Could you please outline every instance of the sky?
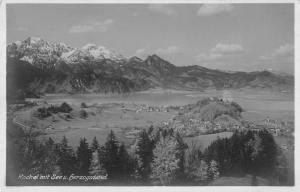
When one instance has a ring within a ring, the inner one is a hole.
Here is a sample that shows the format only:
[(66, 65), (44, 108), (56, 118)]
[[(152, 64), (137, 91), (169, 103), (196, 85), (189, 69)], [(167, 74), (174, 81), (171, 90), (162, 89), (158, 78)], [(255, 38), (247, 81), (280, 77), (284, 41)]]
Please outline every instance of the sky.
[(25, 4), (7, 4), (7, 42), (9, 43), (31, 37), (40, 37), (46, 41), (63, 42), (72, 47), (81, 47), (88, 43), (104, 46), (118, 52), (127, 57), (136, 56), (144, 59), (149, 55), (156, 54), (174, 64), (179, 66), (198, 65), (210, 68), (231, 71), (254, 71), (267, 69), (289, 73), (294, 73), (294, 4)]

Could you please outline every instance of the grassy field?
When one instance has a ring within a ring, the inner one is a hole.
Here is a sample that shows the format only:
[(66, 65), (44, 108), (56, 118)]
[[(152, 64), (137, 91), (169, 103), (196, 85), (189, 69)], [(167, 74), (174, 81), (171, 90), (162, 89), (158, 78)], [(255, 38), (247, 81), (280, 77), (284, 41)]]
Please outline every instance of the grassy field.
[[(149, 128), (152, 125), (156, 126), (162, 122), (171, 118), (177, 113), (175, 111), (163, 112), (143, 112), (136, 113), (137, 105), (133, 104), (103, 104), (90, 106), (84, 109), (88, 114), (88, 118), (80, 118), (81, 102), (75, 103), (70, 104), (73, 109), (70, 114), (72, 118), (67, 120), (62, 118), (60, 114), (54, 114), (53, 116), (42, 119), (32, 118), (32, 115), (39, 106), (24, 110), (19, 111), (16, 113), (18, 122), (22, 122), (24, 124), (30, 124), (29, 119), (33, 119), (36, 121), (37, 127), (44, 128), (46, 135), (41, 136), (41, 140), (50, 137), (59, 142), (65, 135), (69, 141), (69, 144), (74, 147), (78, 145), (80, 138), (85, 137), (89, 143), (95, 136), (101, 145), (105, 143), (108, 134), (112, 129), (116, 134), (118, 140), (128, 145), (133, 141), (138, 130)], [(50, 126), (55, 129), (46, 129)]]

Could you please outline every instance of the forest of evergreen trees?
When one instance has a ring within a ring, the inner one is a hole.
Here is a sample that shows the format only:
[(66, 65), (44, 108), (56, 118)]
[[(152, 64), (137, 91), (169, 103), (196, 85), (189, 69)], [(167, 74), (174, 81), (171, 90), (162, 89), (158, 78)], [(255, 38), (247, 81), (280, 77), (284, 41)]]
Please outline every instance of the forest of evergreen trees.
[[(46, 141), (42, 142), (37, 139), (38, 133), (34, 131), (25, 131), (9, 122), (9, 129), (7, 138), (7, 185), (121, 185), (206, 185), (221, 176), (242, 176), (250, 173), (255, 178), (258, 176), (270, 179), (272, 185), (286, 184), (285, 172), (277, 168), (279, 163), (277, 159), (279, 152), (272, 136), (269, 132), (264, 130), (257, 132), (249, 131), (235, 132), (231, 138), (217, 139), (203, 151), (200, 150), (199, 146), (193, 145), (188, 146), (180, 135), (171, 129), (160, 128), (156, 129), (152, 127), (146, 130), (141, 131), (133, 148), (135, 150), (129, 150), (124, 144), (119, 142), (113, 131), (110, 132), (104, 145), (99, 146), (96, 136), (90, 145), (85, 138), (81, 139), (78, 147), (74, 149), (68, 145), (67, 137), (63, 137), (61, 141), (57, 143), (50, 138)], [(107, 176), (107, 179), (101, 180), (78, 181), (74, 182), (60, 180), (56, 181), (22, 181), (17, 179), (20, 174), (27, 175), (46, 174), (68, 176), (72, 175), (87, 176), (96, 176), (98, 175)], [(255, 180), (252, 185), (256, 185)]]

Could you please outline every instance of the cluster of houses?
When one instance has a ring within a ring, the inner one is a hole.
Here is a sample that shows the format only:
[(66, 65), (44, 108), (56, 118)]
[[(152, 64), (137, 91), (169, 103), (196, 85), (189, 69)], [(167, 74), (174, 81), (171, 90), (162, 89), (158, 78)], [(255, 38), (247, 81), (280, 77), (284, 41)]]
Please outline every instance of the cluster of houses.
[(162, 125), (166, 126), (170, 126), (171, 125), (176, 128), (179, 132), (189, 134), (198, 133), (217, 132), (222, 130), (227, 131), (242, 131), (248, 129), (254, 131), (259, 131), (265, 129), (267, 129), (274, 136), (278, 136), (289, 132), (289, 131), (286, 126), (283, 126), (282, 122), (275, 120), (265, 120), (263, 124), (250, 124), (247, 128), (240, 124), (233, 124), (229, 126), (227, 126), (223, 124), (217, 123), (213, 123), (209, 121), (203, 121), (199, 119), (195, 119), (191, 118), (183, 121), (182, 119), (178, 120), (174, 119), (173, 121), (168, 121), (162, 122)]
[(47, 103), (44, 99), (40, 98), (26, 98), (25, 101), (29, 103), (35, 104), (36, 105), (47, 104)]
[(171, 120), (162, 122), (161, 125), (164, 126), (170, 126), (176, 128), (174, 129), (184, 135), (189, 136), (196, 135), (202, 133), (211, 133), (223, 131), (228, 131), (241, 130), (245, 129), (244, 127), (239, 124), (234, 124), (230, 126), (226, 126), (222, 124), (218, 123), (214, 123), (210, 121), (205, 121), (198, 119), (197, 119), (190, 117), (191, 118), (185, 117), (187, 118), (175, 118)]
[(287, 123), (282, 121), (270, 119), (268, 116), (263, 122), (264, 122), (264, 126), (274, 135), (277, 136), (283, 134), (288, 134), (290, 130), (288, 128)]
[(145, 104), (140, 104), (142, 105), (138, 105), (137, 109), (135, 111), (136, 113), (145, 112), (169, 112), (169, 109), (167, 107), (163, 106), (153, 106)]
[(288, 129), (287, 123), (282, 121), (270, 119), (268, 116), (266, 119), (265, 119), (260, 123), (249, 123), (249, 125), (248, 129), (252, 130), (253, 131), (259, 131), (265, 129), (269, 131), (273, 136), (286, 135), (290, 135), (290, 129)]

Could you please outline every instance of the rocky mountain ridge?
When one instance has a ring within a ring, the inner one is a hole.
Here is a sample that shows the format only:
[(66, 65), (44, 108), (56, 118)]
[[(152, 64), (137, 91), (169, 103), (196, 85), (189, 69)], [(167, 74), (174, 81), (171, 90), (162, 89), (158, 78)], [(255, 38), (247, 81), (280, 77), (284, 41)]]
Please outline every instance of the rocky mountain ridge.
[(80, 49), (70, 47), (63, 43), (56, 43), (45, 41), (39, 38), (29, 38), (23, 41), (13, 43), (7, 46), (7, 77), (8, 93), (17, 96), (21, 94), (25, 97), (47, 93), (125, 93), (158, 87), (171, 89), (192, 90), (202, 91), (206, 89), (253, 89), (292, 92), (294, 89), (294, 76), (282, 75), (268, 71), (246, 72), (226, 72), (218, 70), (214, 70), (199, 66), (176, 66), (156, 55), (150, 55), (145, 60), (135, 57), (127, 58), (109, 49), (91, 44), (86, 45)]

